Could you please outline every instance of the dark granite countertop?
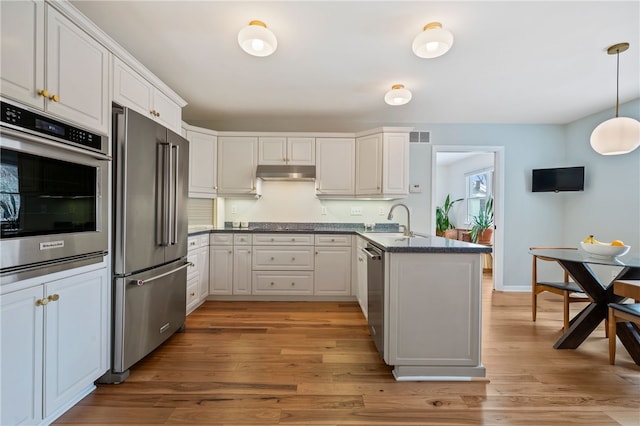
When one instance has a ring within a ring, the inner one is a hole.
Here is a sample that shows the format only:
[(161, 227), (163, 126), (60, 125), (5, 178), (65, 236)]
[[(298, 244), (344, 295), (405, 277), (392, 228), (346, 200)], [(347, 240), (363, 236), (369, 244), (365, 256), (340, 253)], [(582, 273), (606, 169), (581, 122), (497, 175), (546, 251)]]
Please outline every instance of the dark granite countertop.
[(226, 223), (224, 228), (190, 227), (189, 236), (212, 233), (283, 233), (302, 234), (306, 233), (321, 234), (353, 234), (361, 236), (388, 252), (397, 253), (492, 253), (491, 247), (424, 234), (416, 233), (416, 237), (408, 238), (397, 235), (388, 235), (392, 233), (399, 233), (399, 224), (376, 224), (372, 231), (366, 231), (363, 223), (305, 223), (251, 222), (244, 228), (233, 228), (230, 223)]

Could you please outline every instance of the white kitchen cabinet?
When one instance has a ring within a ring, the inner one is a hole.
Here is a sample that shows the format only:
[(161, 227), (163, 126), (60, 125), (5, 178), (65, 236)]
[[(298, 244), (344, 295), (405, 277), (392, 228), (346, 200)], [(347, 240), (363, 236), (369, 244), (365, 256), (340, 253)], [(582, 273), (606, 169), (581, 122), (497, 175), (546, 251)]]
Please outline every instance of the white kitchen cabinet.
[(295, 296), (309, 296), (313, 295), (313, 271), (261, 271), (253, 271), (253, 280), (254, 286), (253, 291), (253, 295)]
[(231, 295), (233, 287), (233, 234), (221, 234), (215, 233), (210, 235), (209, 260), (209, 295)]
[(290, 137), (271, 136), (267, 137), (259, 137), (258, 144), (258, 164), (263, 165), (280, 165), (284, 164), (291, 165), (315, 165), (315, 138), (311, 137)]
[(356, 139), (356, 197), (393, 198), (407, 197), (409, 187), (408, 176), (409, 168), (409, 133), (390, 133), (385, 132), (363, 136)]
[(187, 314), (191, 313), (205, 300), (209, 293), (209, 234), (197, 235), (188, 237), (188, 251), (187, 260), (193, 264), (187, 271), (187, 303), (186, 310)]
[(327, 235), (315, 235), (315, 261), (314, 284), (314, 296), (347, 296), (351, 295), (351, 267), (352, 259), (351, 236), (342, 234), (338, 235)]
[(217, 166), (216, 162), (217, 148), (217, 135), (188, 130), (186, 138), (189, 142), (189, 197), (194, 198), (215, 198), (217, 194)]
[(141, 114), (145, 115), (177, 133), (181, 133), (181, 123), (182, 118), (181, 107), (149, 82), (142, 76), (118, 58), (114, 58), (113, 67), (113, 101), (123, 106), (132, 108)]
[(108, 90), (109, 78), (109, 52), (103, 46), (55, 9), (41, 1), (4, 1), (0, 3), (2, 17), (1, 28), (1, 91), (2, 95), (102, 134), (107, 134), (111, 107)]
[(367, 260), (362, 251), (367, 245), (367, 240), (361, 237), (356, 237), (356, 251), (355, 255), (356, 262), (355, 269), (356, 267), (357, 291), (357, 298), (360, 306), (365, 318), (368, 318), (368, 296), (367, 273)]
[(94, 389), (93, 382), (108, 370), (109, 334), (109, 279), (106, 267), (97, 270), (81, 273), (2, 295), (1, 306), (2, 331), (1, 364), (1, 382), (2, 400), (0, 424), (33, 424), (43, 422), (48, 423), (57, 417), (75, 401)]
[(252, 292), (252, 271), (251, 267), (252, 263), (252, 235), (243, 233), (241, 234), (234, 234), (234, 261), (233, 272), (233, 295), (250, 295)]
[(342, 197), (346, 198), (355, 196), (355, 138), (316, 138), (316, 196), (320, 198), (325, 197)]
[(257, 137), (241, 136), (218, 136), (217, 166), (218, 170), (218, 196), (225, 197), (237, 197), (256, 196), (260, 193), (256, 177), (258, 142)]

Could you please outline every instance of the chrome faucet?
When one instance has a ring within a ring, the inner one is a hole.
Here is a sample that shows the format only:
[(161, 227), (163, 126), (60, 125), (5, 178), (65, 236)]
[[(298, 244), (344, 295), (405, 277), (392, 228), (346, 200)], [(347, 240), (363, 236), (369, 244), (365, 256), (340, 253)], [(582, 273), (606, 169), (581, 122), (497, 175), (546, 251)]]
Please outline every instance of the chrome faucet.
[(405, 208), (407, 212), (407, 224), (406, 226), (402, 225), (399, 226), (404, 227), (404, 233), (403, 231), (404, 236), (409, 237), (413, 236), (413, 232), (411, 231), (410, 224), (410, 220), (411, 212), (409, 208), (409, 207), (402, 203), (397, 203), (392, 206), (389, 212), (387, 219), (389, 220), (393, 219), (393, 211), (395, 208), (400, 206)]

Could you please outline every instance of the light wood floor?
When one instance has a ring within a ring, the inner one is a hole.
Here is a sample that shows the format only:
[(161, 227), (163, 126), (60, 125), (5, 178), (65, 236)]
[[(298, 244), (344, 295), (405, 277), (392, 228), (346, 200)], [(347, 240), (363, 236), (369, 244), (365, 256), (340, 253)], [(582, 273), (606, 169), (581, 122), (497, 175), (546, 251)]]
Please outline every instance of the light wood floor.
[[(357, 303), (277, 302), (207, 302), (188, 318), (185, 332), (176, 334), (164, 345), (132, 368), (130, 378), (121, 385), (102, 385), (58, 420), (59, 424), (293, 425), (591, 425), (640, 425), (640, 371), (619, 343), (616, 365), (610, 367), (603, 324), (578, 350), (556, 350), (551, 347), (561, 333), (561, 301), (553, 295), (540, 296), (538, 319), (534, 324), (530, 318), (530, 294), (493, 292), (489, 276), (484, 282), (483, 303), (483, 362), (487, 370), (487, 380), (468, 382), (396, 382), (385, 364), (380, 359), (368, 334), (366, 323)], [(576, 314), (582, 304), (572, 304)]]

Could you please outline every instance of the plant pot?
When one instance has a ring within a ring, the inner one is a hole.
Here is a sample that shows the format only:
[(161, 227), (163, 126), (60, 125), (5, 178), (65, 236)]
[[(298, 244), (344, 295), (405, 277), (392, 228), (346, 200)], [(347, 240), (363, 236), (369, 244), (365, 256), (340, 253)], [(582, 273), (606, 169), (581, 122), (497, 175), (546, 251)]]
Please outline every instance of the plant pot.
[(444, 238), (453, 239), (457, 239), (457, 230), (455, 229), (451, 229), (444, 231), (443, 236)]
[(478, 244), (489, 245), (491, 245), (491, 242), (493, 234), (493, 230), (492, 228), (488, 228), (478, 233)]

